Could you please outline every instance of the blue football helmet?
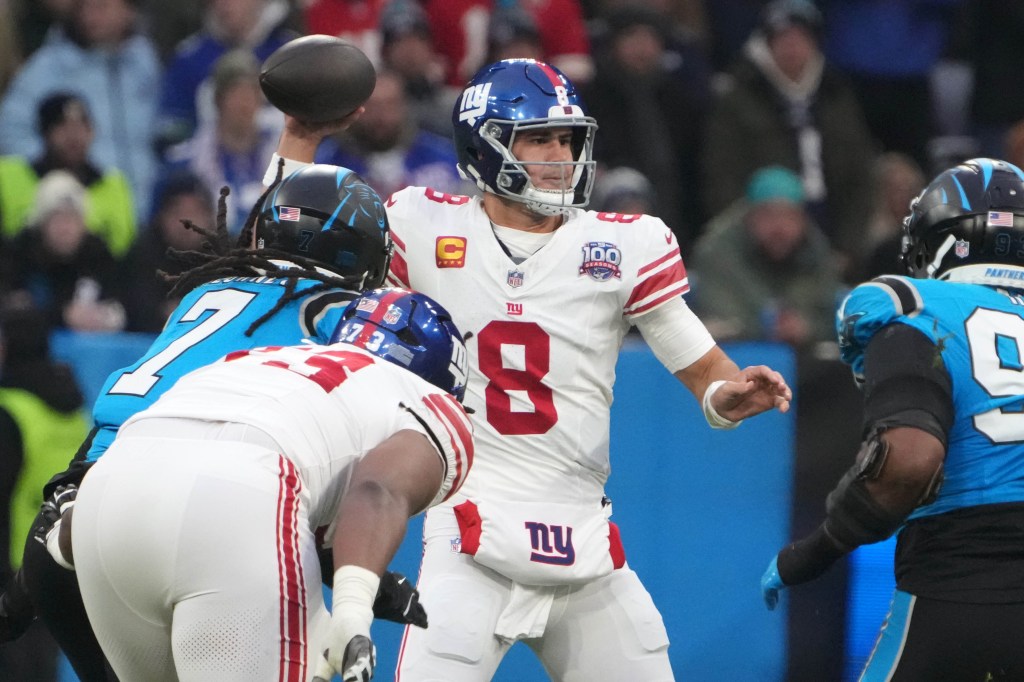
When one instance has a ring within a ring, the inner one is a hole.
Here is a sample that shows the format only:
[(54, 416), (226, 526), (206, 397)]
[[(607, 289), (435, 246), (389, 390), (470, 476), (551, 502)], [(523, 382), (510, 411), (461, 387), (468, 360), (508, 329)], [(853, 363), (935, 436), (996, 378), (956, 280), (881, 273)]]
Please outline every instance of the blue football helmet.
[[(524, 203), (534, 212), (543, 215), (557, 215), (570, 209), (587, 205), (593, 184), (595, 165), (592, 157), (593, 137), (598, 125), (593, 118), (585, 115), (582, 101), (574, 85), (557, 68), (531, 59), (507, 59), (484, 67), (469, 83), (456, 103), (453, 112), (454, 139), (460, 175), (474, 182), (483, 191)], [(550, 162), (529, 165), (558, 165), (568, 181), (566, 190), (540, 189), (532, 182), (524, 165), (511, 152), (516, 136), (524, 130), (569, 127), (572, 132), (572, 163)]]
[(268, 248), (309, 259), (329, 272), (352, 280), (355, 287), (362, 290), (381, 286), (388, 272), (392, 249), (389, 224), (381, 198), (359, 175), (345, 168), (323, 164), (312, 164), (291, 173), (265, 198), (255, 225), (257, 249)]
[(911, 277), (945, 279), (1019, 288), (1024, 287), (1024, 171), (1007, 161), (975, 157), (939, 174), (911, 203), (910, 212), (904, 220), (900, 260)]
[(463, 338), (448, 312), (438, 303), (426, 295), (399, 288), (381, 288), (361, 294), (349, 304), (331, 339), (331, 343), (343, 342), (354, 345), (409, 370), (462, 401), (465, 393), (468, 368), (468, 358)]

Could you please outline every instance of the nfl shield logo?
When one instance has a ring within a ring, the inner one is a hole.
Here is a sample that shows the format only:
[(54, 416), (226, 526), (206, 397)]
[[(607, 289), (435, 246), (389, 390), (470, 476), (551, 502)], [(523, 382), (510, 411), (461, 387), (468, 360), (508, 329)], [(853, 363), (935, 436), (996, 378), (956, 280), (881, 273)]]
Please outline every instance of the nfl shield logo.
[(524, 273), (517, 270), (509, 270), (507, 278), (507, 284), (513, 288), (517, 288), (523, 285), (524, 279)]
[(969, 254), (969, 250), (970, 248), (969, 243), (965, 240), (957, 240), (954, 245), (954, 250), (956, 257), (961, 258), (966, 258)]
[(395, 306), (391, 306), (387, 312), (383, 316), (383, 321), (389, 324), (395, 324), (402, 318), (402, 310)]

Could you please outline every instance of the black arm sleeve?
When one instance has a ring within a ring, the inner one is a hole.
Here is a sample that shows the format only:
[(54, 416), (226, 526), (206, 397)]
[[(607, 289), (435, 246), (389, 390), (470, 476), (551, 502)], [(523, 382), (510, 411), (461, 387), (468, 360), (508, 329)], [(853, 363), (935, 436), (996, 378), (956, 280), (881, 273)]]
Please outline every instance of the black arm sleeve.
[(954, 419), (952, 392), (952, 381), (941, 356), (940, 348), (921, 332), (904, 324), (892, 324), (876, 333), (866, 348), (864, 370), (864, 402), (865, 436), (877, 427), (888, 428), (903, 426), (918, 428), (931, 434), (947, 446), (947, 435)]

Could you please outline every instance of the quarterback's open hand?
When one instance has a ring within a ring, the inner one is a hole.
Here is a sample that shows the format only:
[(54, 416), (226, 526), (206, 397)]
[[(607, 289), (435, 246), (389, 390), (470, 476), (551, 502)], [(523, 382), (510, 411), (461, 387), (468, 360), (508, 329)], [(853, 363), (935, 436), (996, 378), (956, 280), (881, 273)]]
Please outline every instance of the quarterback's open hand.
[(356, 635), (350, 640), (345, 648), (344, 656), (339, 658), (329, 649), (325, 651), (323, 657), (319, 659), (313, 682), (329, 682), (335, 673), (340, 674), (343, 682), (370, 682), (373, 677), (376, 660), (376, 653), (375, 646), (369, 638), (363, 635)]
[(382, 575), (379, 587), (373, 607), (374, 617), (402, 624), (410, 624), (423, 628), (427, 628), (427, 614), (419, 599), (419, 592), (411, 582), (403, 575), (396, 572), (387, 571)]
[(739, 373), (723, 384), (716, 390), (711, 398), (712, 404), (718, 414), (726, 419), (736, 422), (775, 408), (782, 412), (789, 411), (792, 392), (780, 373), (766, 366), (761, 365), (744, 368)]

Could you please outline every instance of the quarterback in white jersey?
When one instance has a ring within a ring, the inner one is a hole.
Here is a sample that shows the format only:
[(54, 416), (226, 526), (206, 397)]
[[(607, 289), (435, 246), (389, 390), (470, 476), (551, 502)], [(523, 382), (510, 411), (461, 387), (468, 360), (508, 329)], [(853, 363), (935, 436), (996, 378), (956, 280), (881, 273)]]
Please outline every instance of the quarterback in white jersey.
[[(492, 677), (507, 649), (521, 639), (537, 654), (552, 680), (672, 680), (666, 631), (652, 599), (627, 564), (603, 489), (609, 470), (609, 422), (616, 357), (629, 326), (636, 324), (656, 355), (701, 402), (710, 425), (723, 429), (769, 409), (788, 410), (791, 393), (781, 375), (762, 365), (741, 370), (720, 349), (681, 298), (689, 286), (674, 234), (657, 217), (586, 212), (594, 168), (591, 152), (595, 121), (585, 115), (574, 87), (556, 68), (533, 60), (506, 60), (487, 66), (468, 84), (454, 108), (455, 145), (461, 172), (482, 190), (482, 197), (449, 196), (427, 188), (408, 188), (393, 195), (386, 204), (395, 247), (389, 278), (443, 301), (467, 336), (470, 370), (466, 406), (473, 409), (477, 457), (463, 490), (427, 513), (419, 588), (432, 620), (428, 631), (407, 628), (396, 675), (401, 682), (484, 682)], [(290, 121), (277, 152), (292, 161), (311, 162), (317, 136)]]
[[(465, 388), (465, 348), (448, 314), (424, 295), (388, 288), (357, 297), (335, 333), (340, 344), (246, 349), (184, 376), (151, 407), (126, 421), (110, 449), (84, 479), (74, 509), (73, 556), (88, 614), (103, 649), (121, 680), (273, 680), (307, 682), (314, 674), (327, 680), (336, 672), (371, 675), (374, 655), (369, 630), (379, 578), (401, 541), (408, 517), (453, 495), (469, 472), (473, 456), (472, 427), (459, 401)], [(323, 605), (317, 534), (334, 541), (334, 618)]]

